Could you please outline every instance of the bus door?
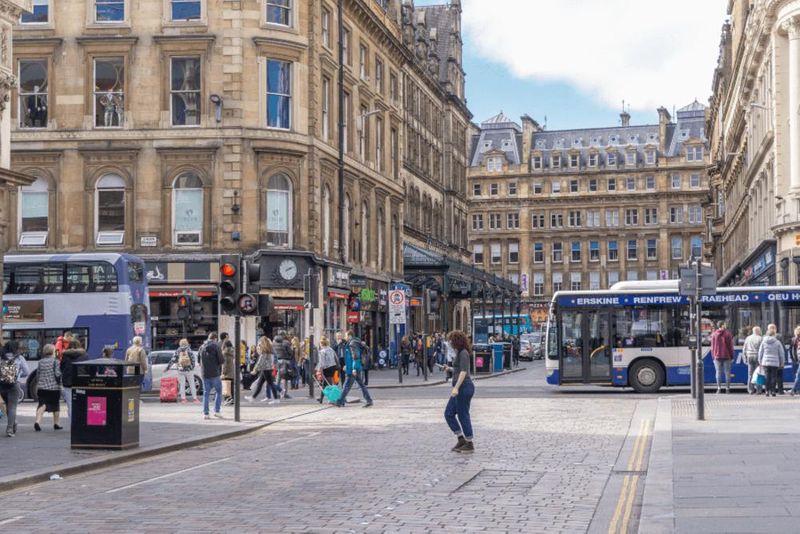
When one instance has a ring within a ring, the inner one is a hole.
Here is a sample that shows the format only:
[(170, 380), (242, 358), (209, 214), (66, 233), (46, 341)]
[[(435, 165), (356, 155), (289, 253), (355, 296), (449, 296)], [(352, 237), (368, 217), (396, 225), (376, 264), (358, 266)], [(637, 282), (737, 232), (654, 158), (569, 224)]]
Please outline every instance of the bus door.
[(608, 310), (564, 310), (562, 314), (560, 338), (561, 343), (560, 358), (560, 373), (562, 383), (610, 383), (611, 375), (612, 353), (610, 341), (610, 319)]

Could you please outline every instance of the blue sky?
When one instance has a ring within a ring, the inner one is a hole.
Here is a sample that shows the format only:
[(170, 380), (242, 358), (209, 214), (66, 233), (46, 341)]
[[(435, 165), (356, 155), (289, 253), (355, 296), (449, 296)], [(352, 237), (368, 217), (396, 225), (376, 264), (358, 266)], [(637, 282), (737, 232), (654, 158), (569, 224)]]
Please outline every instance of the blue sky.
[[(671, 0), (669, 10), (660, 9), (654, 16), (654, 6), (660, 8), (666, 4), (657, 0), (463, 0), (464, 57), (468, 104), (478, 123), (501, 111), (516, 120), (525, 112), (543, 124), (546, 116), (548, 130), (618, 125), (623, 99), (630, 107), (633, 124), (657, 123), (656, 108), (663, 105), (671, 112), (697, 99), (704, 104), (708, 101), (727, 0)], [(447, 0), (416, 0), (417, 5), (438, 4)]]

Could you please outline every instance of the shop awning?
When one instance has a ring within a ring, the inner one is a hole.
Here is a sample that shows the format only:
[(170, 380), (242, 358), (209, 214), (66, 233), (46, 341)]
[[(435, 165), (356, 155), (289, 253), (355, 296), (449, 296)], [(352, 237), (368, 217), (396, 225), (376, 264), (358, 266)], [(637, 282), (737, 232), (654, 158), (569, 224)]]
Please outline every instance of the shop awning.
[(348, 300), (350, 295), (349, 291), (336, 289), (332, 288), (329, 288), (328, 293), (329, 298), (337, 299), (341, 299)]

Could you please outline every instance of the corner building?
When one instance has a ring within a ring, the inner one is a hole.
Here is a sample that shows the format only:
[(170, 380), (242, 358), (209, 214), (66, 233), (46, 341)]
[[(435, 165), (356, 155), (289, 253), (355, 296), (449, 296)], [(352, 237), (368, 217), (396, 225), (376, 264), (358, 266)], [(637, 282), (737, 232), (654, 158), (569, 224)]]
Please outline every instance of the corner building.
[(629, 114), (622, 112), (618, 127), (547, 131), (527, 115), (522, 117), (521, 126), (501, 113), (483, 123), (474, 134), (468, 181), (470, 190), (470, 244), (475, 265), (521, 285), (523, 300), (528, 304), (534, 324), (544, 324), (551, 296), (558, 290), (605, 289), (623, 280), (660, 280), (677, 278), (679, 264), (702, 255), (705, 225), (702, 205), (708, 193), (704, 106), (695, 102), (677, 111), (675, 121), (664, 107), (658, 110), (658, 124), (631, 126)]
[[(33, 184), (14, 191), (9, 228), (14, 252), (127, 251), (143, 257), (148, 263), (155, 346), (173, 347), (179, 336), (175, 297), (186, 290), (203, 300), (204, 314), (194, 344), (211, 329), (231, 330), (232, 324), (217, 321), (218, 256), (226, 252), (255, 253), (261, 264), (260, 292), (273, 296), (274, 308), (269, 317), (245, 322), (244, 337), (252, 343), (258, 332), (286, 328), (302, 336), (308, 334), (309, 314), (303, 310), (303, 275), (312, 267), (321, 273), (322, 308), (312, 322), (317, 335), (355, 327), (373, 348), (387, 344), (386, 296), (392, 282), (404, 278), (404, 247), (409, 229), (430, 232), (447, 256), (466, 254), (465, 152), (469, 113), (464, 103), (460, 35), (460, 3), (424, 8), (398, 0), (344, 0), (344, 46), (343, 121), (345, 160), (344, 196), (338, 188), (339, 88), (339, 25), (336, 1), (264, 0), (34, 0), (34, 11), (15, 26), (14, 63), (19, 82), (11, 100), (13, 168), (37, 177)], [(406, 193), (423, 190), (431, 206), (428, 225), (406, 215)], [(433, 207), (440, 207), (433, 228)], [(344, 231), (339, 232), (341, 205)]]

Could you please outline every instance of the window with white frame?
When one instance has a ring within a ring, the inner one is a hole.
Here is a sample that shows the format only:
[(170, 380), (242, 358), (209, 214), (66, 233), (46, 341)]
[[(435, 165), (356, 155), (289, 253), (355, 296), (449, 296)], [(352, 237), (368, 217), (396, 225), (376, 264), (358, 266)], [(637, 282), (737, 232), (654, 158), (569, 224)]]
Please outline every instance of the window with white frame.
[(542, 168), (542, 157), (540, 156), (534, 156), (533, 159), (533, 169), (536, 170), (541, 170)]
[(611, 192), (616, 191), (616, 179), (614, 178), (608, 178), (607, 183), (607, 191)]
[(266, 62), (267, 68), (267, 92), (266, 96), (267, 110), (267, 128), (291, 129), (292, 114), (291, 110), (292, 102), (291, 63), (284, 61), (269, 58)]
[(625, 226), (634, 226), (638, 225), (638, 218), (639, 212), (638, 208), (626, 208), (625, 211)]
[(588, 191), (591, 192), (597, 192), (598, 190), (598, 183), (597, 179), (590, 179), (588, 183)]
[(591, 210), (587, 210), (586, 215), (586, 226), (589, 227), (596, 228), (601, 226), (600, 219), (600, 209), (593, 209)]
[(344, 101), (343, 111), (341, 119), (342, 123), (342, 127), (344, 150), (346, 154), (349, 150), (349, 129), (350, 107), (350, 95), (345, 92), (343, 101)]
[(674, 260), (683, 260), (683, 240), (681, 236), (676, 236), (671, 238), (671, 258)]
[(499, 194), (499, 186), (497, 183), (493, 183), (491, 184), (490, 185), (490, 195), (495, 196)]
[(676, 190), (680, 190), (682, 186), (682, 182), (681, 175), (679, 174), (671, 174), (670, 179), (671, 189)]
[(556, 180), (553, 180), (551, 184), (551, 189), (552, 193), (557, 194), (561, 192), (561, 185), (560, 181)]
[(325, 47), (331, 48), (331, 13), (328, 9), (323, 7), (321, 13), (321, 32), (322, 42)]
[(330, 132), (331, 118), (330, 114), (331, 94), (331, 83), (329, 78), (323, 76), (322, 83), (322, 100), (321, 104), (322, 118), (322, 135), (324, 140), (330, 140)]
[(502, 160), (498, 157), (489, 157), (486, 162), (487, 172), (502, 172)]
[(608, 286), (610, 287), (619, 282), (619, 271), (608, 271), (607, 275), (608, 277)]
[(171, 62), (171, 114), (172, 126), (200, 126), (202, 100), (201, 95), (201, 62), (199, 57), (172, 57)]
[(369, 121), (367, 117), (368, 112), (368, 108), (362, 105), (360, 108), (360, 117), (357, 122), (359, 143), (358, 144), (358, 151), (361, 161), (365, 161), (367, 159), (369, 134), (368, 129), (369, 125)]
[(267, 246), (291, 247), (293, 222), (292, 201), (292, 184), (288, 177), (282, 173), (271, 176), (267, 184), (266, 201), (266, 214)]
[(201, 0), (170, 0), (171, 4), (171, 21), (196, 21), (202, 18), (202, 4)]
[(349, 65), (351, 64), (350, 51), (350, 46), (351, 34), (348, 28), (344, 28), (342, 32), (342, 45), (344, 60), (345, 64)]
[(508, 247), (508, 262), (511, 264), (519, 264), (519, 242), (509, 242)]
[(115, 128), (122, 127), (124, 123), (125, 105), (125, 61), (123, 57), (111, 57), (107, 58), (94, 58), (94, 106), (95, 126), (101, 128)]
[(573, 241), (571, 244), (571, 262), (581, 262), (581, 241)]
[(483, 244), (473, 244), (473, 264), (484, 264), (484, 249)]
[(482, 194), (482, 185), (478, 183), (474, 183), (476, 184), (473, 184), (473, 196), (481, 196)]
[(507, 229), (519, 229), (519, 213), (507, 213)]
[(626, 274), (628, 282), (629, 281), (637, 281), (638, 279), (638, 271), (636, 270), (628, 270)]
[(48, 124), (48, 99), (49, 83), (48, 60), (44, 59), (19, 60), (18, 88), (19, 102), (19, 128), (46, 128)]
[(626, 165), (629, 166), (635, 166), (637, 162), (637, 153), (634, 151), (630, 151), (626, 152)]
[(557, 213), (551, 213), (551, 228), (562, 228), (563, 226), (563, 214), (559, 212)]
[(694, 174), (690, 175), (690, 187), (696, 189), (700, 187), (701, 185), (701, 179), (699, 174)]
[(658, 224), (658, 208), (652, 207), (654, 208), (644, 208), (644, 215), (645, 219), (644, 221), (646, 225), (654, 225)]
[(703, 161), (703, 146), (688, 146), (687, 149), (687, 161)]
[(541, 194), (543, 190), (543, 186), (541, 182), (534, 182), (533, 185), (533, 193), (539, 195), (537, 194)]
[(589, 272), (589, 290), (600, 290), (600, 273), (595, 271)]
[(176, 177), (173, 183), (173, 214), (174, 242), (175, 246), (196, 246), (202, 244), (203, 222), (203, 209), (204, 203), (202, 182), (196, 174), (191, 172), (186, 172)]
[(545, 214), (541, 212), (537, 213), (533, 213), (531, 216), (531, 227), (535, 229), (540, 228), (545, 228)]
[(555, 169), (560, 169), (561, 167), (561, 155), (557, 154), (556, 154), (551, 157), (551, 163), (552, 163), (551, 167)]
[(377, 216), (377, 269), (381, 272), (384, 268), (384, 245), (385, 223), (385, 218), (383, 209), (378, 209)]
[(508, 274), (508, 280), (512, 282), (513, 284), (518, 285), (519, 285), (519, 281), (520, 275), (518, 274), (520, 273), (512, 272)]
[(652, 239), (647, 239), (646, 244), (646, 258), (649, 260), (653, 260), (657, 259), (657, 239), (651, 238)]
[(484, 219), (482, 214), (472, 214), (472, 227), (473, 231), (480, 231), (484, 229)]
[(95, 0), (95, 23), (110, 23), (123, 22), (125, 19), (125, 4), (124, 0)]
[(616, 167), (617, 165), (617, 153), (615, 152), (608, 152), (606, 158), (607, 166), (612, 167)]
[(619, 258), (618, 241), (614, 240), (610, 240), (607, 244), (608, 252), (608, 261), (618, 261)]
[(578, 154), (570, 154), (569, 159), (570, 164), (570, 168), (578, 168), (579, 166), (579, 161), (580, 159)]
[(537, 272), (533, 274), (533, 296), (544, 296), (544, 273)]
[(125, 222), (125, 182), (122, 177), (114, 174), (107, 174), (98, 180), (95, 187), (95, 199), (96, 207), (95, 211), (96, 245), (121, 245), (124, 241), (126, 227)]
[(683, 224), (684, 220), (684, 210), (683, 206), (670, 206), (670, 224)]
[(647, 175), (645, 179), (646, 185), (646, 190), (651, 191), (655, 190), (656, 188), (656, 183), (655, 176), (651, 175)]
[(690, 241), (691, 249), (691, 256), (694, 258), (701, 258), (702, 252), (703, 240), (701, 236), (692, 236)]
[(544, 243), (540, 242), (535, 242), (533, 249), (533, 263), (544, 263)]
[(502, 229), (501, 214), (497, 213), (489, 214), (489, 228), (494, 230), (495, 229)]
[(364, 266), (368, 265), (369, 261), (369, 248), (368, 244), (369, 232), (369, 207), (367, 202), (363, 202), (362, 205), (360, 221), (361, 233), (361, 265)]
[(580, 272), (570, 272), (570, 289), (573, 291), (581, 291), (581, 280), (582, 276)]
[(575, 193), (579, 192), (579, 184), (578, 180), (569, 180), (569, 189), (570, 193)]
[(368, 75), (368, 50), (365, 45), (361, 44), (359, 47), (359, 74), (361, 79), (363, 80), (367, 79)]
[(400, 163), (399, 154), (399, 136), (397, 128), (390, 128), (390, 151), (391, 167), (392, 177), (396, 179), (399, 177), (399, 167)]
[(552, 263), (562, 263), (563, 259), (563, 243), (559, 242), (552, 242)]
[(646, 164), (651, 165), (655, 164), (656, 160), (656, 154), (655, 150), (647, 150), (645, 153), (646, 160)]
[(582, 222), (581, 218), (582, 212), (578, 210), (570, 210), (568, 214), (568, 223), (570, 227), (574, 227), (578, 228), (582, 226)]
[(490, 243), (490, 261), (492, 265), (500, 264), (502, 260), (501, 257), (501, 245), (498, 243)]
[(688, 208), (688, 222), (691, 224), (701, 224), (703, 221), (703, 216), (702, 207), (699, 205), (690, 205)]
[(375, 135), (375, 156), (378, 170), (383, 171), (385, 166), (384, 163), (384, 132), (383, 119), (379, 116), (375, 118), (375, 126), (376, 130)]
[(634, 191), (636, 188), (636, 178), (634, 177), (627, 177), (626, 180), (626, 187), (628, 191)]
[(633, 239), (632, 240), (628, 240), (627, 245), (627, 260), (636, 260), (638, 256), (638, 245), (637, 240)]
[(591, 153), (589, 154), (588, 165), (590, 167), (597, 167), (598, 163), (598, 154), (596, 153)]
[(589, 241), (589, 260), (593, 262), (600, 260), (600, 246), (599, 241)]
[(384, 90), (383, 82), (384, 78), (384, 67), (382, 61), (376, 57), (375, 60), (375, 88), (378, 93), (383, 94)]
[(33, 24), (48, 24), (50, 21), (50, 4), (51, 0), (33, 0), (32, 7), (33, 8), (31, 12), (23, 12), (20, 19), (20, 23), (24, 25)]
[(563, 288), (563, 273), (559, 272), (552, 273), (552, 278), (553, 292), (555, 293), (561, 291)]
[(651, 281), (659, 280), (658, 279), (658, 272), (653, 270), (650, 270), (646, 271), (646, 280)]
[(606, 225), (608, 227), (618, 227), (620, 223), (619, 210), (617, 209), (606, 209), (605, 213)]
[(507, 185), (509, 195), (517, 195), (517, 183), (515, 182), (509, 182)]
[(292, 26), (292, 18), (293, 0), (266, 0), (266, 23), (284, 26)]
[(18, 228), (19, 227), (18, 243), (19, 247), (38, 246), (46, 246), (49, 230), (49, 191), (47, 180), (38, 177), (31, 185), (19, 188)]

